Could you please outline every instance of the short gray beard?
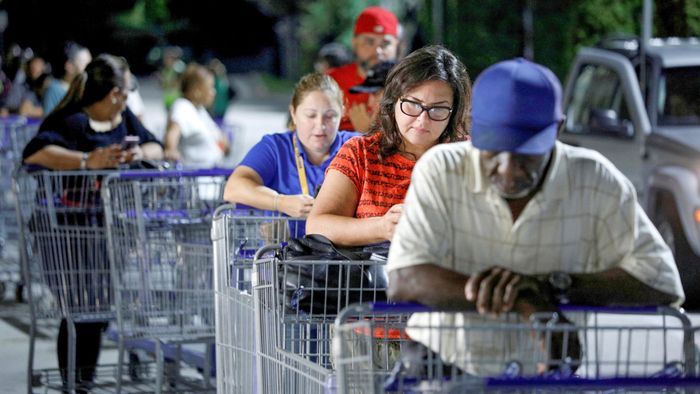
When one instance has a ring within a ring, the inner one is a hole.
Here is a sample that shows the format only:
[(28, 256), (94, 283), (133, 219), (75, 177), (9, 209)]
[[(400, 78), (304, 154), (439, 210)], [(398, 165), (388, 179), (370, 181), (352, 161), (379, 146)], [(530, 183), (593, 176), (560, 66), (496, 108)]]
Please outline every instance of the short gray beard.
[(491, 186), (498, 195), (503, 198), (507, 200), (511, 200), (520, 199), (526, 197), (534, 190), (535, 186), (525, 189), (517, 193), (509, 194), (511, 193), (505, 193), (498, 189), (495, 185), (491, 184)]
[(542, 178), (545, 176), (544, 169), (548, 164), (551, 159), (551, 152), (549, 152), (546, 157), (542, 162), (540, 167), (537, 172), (538, 176), (539, 175), (531, 187), (524, 189), (520, 192), (511, 194), (507, 193), (504, 193), (501, 191), (491, 183), (490, 185), (496, 192), (499, 196), (505, 199), (510, 200), (520, 199), (526, 197), (532, 193), (539, 185), (543, 180)]

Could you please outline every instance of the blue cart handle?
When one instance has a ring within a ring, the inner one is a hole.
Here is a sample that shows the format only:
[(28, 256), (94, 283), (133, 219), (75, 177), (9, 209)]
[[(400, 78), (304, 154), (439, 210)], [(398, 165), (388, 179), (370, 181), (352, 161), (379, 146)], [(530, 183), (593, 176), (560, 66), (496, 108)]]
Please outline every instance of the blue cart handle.
[(155, 170), (151, 171), (137, 170), (130, 170), (119, 172), (118, 177), (121, 178), (148, 178), (171, 177), (189, 177), (212, 176), (227, 176), (231, 174), (231, 169), (215, 168), (209, 169), (185, 170)]
[(378, 313), (405, 313), (428, 312), (434, 311), (436, 309), (418, 303), (412, 302), (399, 302), (395, 303), (385, 302), (377, 302), (371, 303), (368, 306), (371, 312)]
[[(666, 312), (666, 314), (674, 314), (672, 308), (661, 306), (596, 306), (574, 305), (560, 305), (561, 312), (579, 312), (600, 313), (623, 314), (655, 314), (661, 312)], [(372, 312), (381, 313), (404, 313), (427, 312), (431, 312), (442, 311), (439, 309), (433, 308), (425, 305), (413, 302), (399, 302), (395, 303), (387, 302), (379, 302), (375, 303), (370, 303), (368, 307)]]
[(668, 307), (652, 306), (595, 306), (573, 305), (560, 305), (559, 307), (562, 312), (578, 312), (603, 313), (626, 314), (654, 314), (663, 310), (668, 310)]

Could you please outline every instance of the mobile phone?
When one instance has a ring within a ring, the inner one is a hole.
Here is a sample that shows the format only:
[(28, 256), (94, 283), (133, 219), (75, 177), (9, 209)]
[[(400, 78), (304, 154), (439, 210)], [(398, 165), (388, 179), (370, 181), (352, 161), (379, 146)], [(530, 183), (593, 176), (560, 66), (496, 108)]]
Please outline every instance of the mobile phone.
[(125, 151), (131, 150), (133, 148), (138, 145), (138, 144), (140, 140), (138, 136), (134, 135), (129, 135), (125, 136), (121, 144), (121, 149)]

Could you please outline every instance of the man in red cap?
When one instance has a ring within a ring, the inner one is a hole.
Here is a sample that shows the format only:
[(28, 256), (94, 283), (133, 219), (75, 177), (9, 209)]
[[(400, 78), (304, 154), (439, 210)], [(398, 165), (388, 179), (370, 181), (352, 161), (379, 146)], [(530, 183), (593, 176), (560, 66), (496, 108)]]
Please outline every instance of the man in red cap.
[(396, 60), (398, 52), (399, 36), (400, 27), (396, 16), (390, 11), (380, 7), (374, 6), (365, 9), (356, 19), (352, 44), (355, 62), (329, 70), (328, 74), (334, 78), (343, 91), (345, 96), (346, 111), (341, 121), (339, 129), (344, 130), (355, 130), (363, 132), (368, 130), (358, 130), (353, 124), (351, 113), (364, 113), (363, 119), (371, 116), (367, 107), (369, 94), (365, 93), (355, 94), (350, 94), (349, 89), (354, 86), (362, 84), (371, 68), (379, 62)]

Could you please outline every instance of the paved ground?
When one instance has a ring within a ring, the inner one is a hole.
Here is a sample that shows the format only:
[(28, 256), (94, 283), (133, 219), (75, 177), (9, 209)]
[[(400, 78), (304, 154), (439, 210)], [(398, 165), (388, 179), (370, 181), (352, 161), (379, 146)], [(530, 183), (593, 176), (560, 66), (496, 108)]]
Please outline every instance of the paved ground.
[[(237, 99), (230, 107), (225, 118), (225, 123), (234, 130), (234, 140), (232, 153), (227, 159), (228, 166), (232, 167), (240, 160), (250, 147), (258, 141), (264, 133), (283, 131), (286, 123), (286, 110), (289, 96), (268, 94), (262, 86), (258, 77), (254, 75), (237, 75), (232, 78), (238, 94)], [(0, 393), (26, 393), (27, 365), (29, 346), (29, 327), (30, 323), (28, 305), (14, 303), (14, 285), (7, 285), (4, 300), (0, 304)], [(139, 80), (146, 109), (144, 124), (159, 137), (163, 135), (165, 124), (165, 111), (161, 104), (159, 87), (154, 79), (144, 78)], [(55, 336), (57, 331), (56, 323), (48, 322), (42, 326), (37, 335), (34, 369), (56, 368)], [(17, 258), (16, 239), (9, 239), (4, 249), (4, 255), (0, 260), (0, 281), (14, 282), (16, 278), (7, 276), (2, 272), (14, 268)], [(116, 361), (116, 351), (113, 342), (106, 341), (101, 357), (100, 363), (110, 363)]]

